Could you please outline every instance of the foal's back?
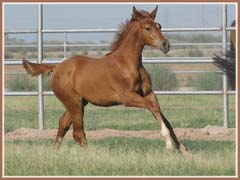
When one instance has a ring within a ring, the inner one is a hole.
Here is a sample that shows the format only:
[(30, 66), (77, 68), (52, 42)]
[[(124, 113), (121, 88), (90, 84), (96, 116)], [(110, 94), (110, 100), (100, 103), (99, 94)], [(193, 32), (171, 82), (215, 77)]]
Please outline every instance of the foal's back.
[(116, 94), (111, 85), (109, 77), (112, 69), (111, 64), (108, 59), (109, 58), (104, 57), (100, 59), (79, 55), (71, 58), (58, 65), (54, 70), (52, 77), (51, 85), (54, 92), (59, 98), (66, 96), (65, 98), (74, 98), (83, 99), (96, 105), (109, 106), (117, 104), (118, 99)]

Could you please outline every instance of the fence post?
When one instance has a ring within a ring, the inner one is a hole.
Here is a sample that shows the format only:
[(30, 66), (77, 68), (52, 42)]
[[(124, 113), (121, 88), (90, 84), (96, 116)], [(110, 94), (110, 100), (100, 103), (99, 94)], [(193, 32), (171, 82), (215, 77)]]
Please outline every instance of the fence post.
[[(228, 116), (228, 102), (227, 85), (227, 77), (225, 71), (223, 74), (223, 120), (224, 120), (223, 125), (226, 129), (227, 128), (229, 127)], [(223, 4), (223, 14), (222, 31), (222, 35), (223, 39), (222, 40), (222, 44), (224, 56), (226, 55), (227, 47), (227, 29), (226, 31), (227, 23), (227, 5), (225, 4)]]
[[(38, 63), (42, 64), (43, 54), (43, 35), (42, 31), (43, 27), (43, 10), (42, 5), (43, 4), (39, 3), (38, 8)], [(44, 129), (44, 105), (43, 88), (43, 79), (42, 75), (39, 75), (38, 78), (38, 94), (39, 112), (39, 128), (40, 130)]]
[(67, 35), (65, 31), (64, 34), (64, 61), (67, 57)]

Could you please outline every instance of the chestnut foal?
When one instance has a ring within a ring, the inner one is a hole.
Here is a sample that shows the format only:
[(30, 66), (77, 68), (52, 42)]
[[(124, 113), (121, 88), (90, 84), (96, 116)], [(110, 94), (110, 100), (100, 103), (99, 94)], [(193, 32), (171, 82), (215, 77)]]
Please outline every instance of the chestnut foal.
[(123, 105), (129, 107), (136, 107), (148, 109), (160, 123), (162, 130), (162, 134), (166, 140), (166, 149), (178, 149), (183, 152), (188, 152), (183, 144), (178, 141), (173, 129), (168, 121), (161, 112), (156, 96), (152, 90), (150, 77), (142, 63), (142, 52), (145, 44), (161, 50), (162, 52), (167, 53), (170, 49), (170, 45), (168, 41), (161, 32), (161, 26), (154, 21), (157, 11), (157, 7), (150, 13), (143, 11), (139, 11), (133, 6), (133, 14), (130, 20), (126, 24), (122, 26), (119, 34), (117, 40), (113, 43), (111, 52), (107, 54), (103, 57), (98, 59), (79, 55), (72, 57), (62, 63), (55, 65), (38, 64), (32, 63), (23, 59), (23, 65), (27, 72), (33, 75), (37, 75), (45, 73), (52, 72), (51, 86), (54, 93), (58, 99), (62, 102), (66, 109), (59, 121), (59, 127), (55, 143), (55, 146), (59, 146), (64, 136), (73, 123), (73, 138), (82, 146), (86, 144), (86, 136), (84, 130), (83, 118), (84, 114), (84, 108), (88, 102), (98, 106), (106, 106)]

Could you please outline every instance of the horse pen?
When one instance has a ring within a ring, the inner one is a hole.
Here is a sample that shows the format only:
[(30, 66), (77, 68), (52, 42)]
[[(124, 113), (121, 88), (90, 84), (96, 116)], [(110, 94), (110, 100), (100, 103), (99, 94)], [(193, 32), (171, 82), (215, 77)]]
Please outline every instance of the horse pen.
[[(215, 6), (221, 9), (221, 27), (194, 27), (168, 28), (162, 25), (159, 20), (161, 14), (160, 10), (155, 20), (163, 26), (161, 31), (166, 34), (171, 45), (171, 51), (165, 55), (157, 50), (146, 47), (142, 53), (144, 66), (152, 78), (153, 89), (163, 112), (173, 127), (177, 137), (191, 152), (186, 156), (176, 150), (166, 150), (164, 140), (159, 128), (159, 124), (148, 110), (131, 107), (116, 106), (112, 107), (99, 107), (89, 104), (85, 107), (84, 126), (88, 140), (88, 147), (80, 147), (72, 140), (73, 128), (68, 132), (61, 146), (57, 151), (53, 147), (58, 127), (58, 120), (64, 111), (63, 105), (58, 101), (49, 87), (49, 78), (51, 74), (34, 77), (27, 76), (22, 66), (22, 56), (33, 62), (43, 64), (57, 64), (77, 53), (91, 56), (100, 57), (109, 52), (109, 43), (104, 41), (95, 44), (89, 41), (75, 43), (70, 43), (68, 39), (71, 34), (83, 34), (87, 37), (93, 34), (100, 34), (117, 33), (119, 29), (50, 29), (44, 28), (44, 11), (49, 5), (40, 3), (36, 5), (38, 12), (37, 30), (11, 30), (5, 29), (4, 60), (5, 85), (4, 94), (4, 176), (6, 176), (145, 176), (236, 176), (236, 119), (235, 90), (229, 90), (226, 74), (213, 65), (213, 55), (221, 52), (225, 53), (228, 48), (228, 32), (234, 31), (236, 27), (229, 27), (227, 23), (228, 6), (236, 6), (236, 3), (230, 3), (216, 4)], [(195, 33), (197, 32), (215, 32), (221, 34), (221, 42), (178, 42), (173, 33), (179, 33), (186, 38), (186, 33)], [(17, 40), (14, 36), (20, 34), (32, 34), (37, 35), (37, 44), (25, 43)], [(51, 44), (43, 43), (46, 35), (59, 34), (63, 35), (63, 44), (56, 41)], [(202, 83), (204, 73), (211, 80), (207, 87), (218, 81), (218, 85), (211, 88), (197, 86)], [(189, 57), (180, 55), (180, 49), (193, 48), (189, 52)], [(36, 49), (35, 57), (28, 58), (29, 53), (27, 48)], [(64, 53), (58, 53), (59, 49), (49, 50), (55, 47), (61, 47)], [(127, 17), (134, 16), (134, 7), (133, 12), (129, 11)], [(200, 52), (203, 47), (211, 52)], [(149, 9), (153, 9), (156, 4), (151, 4)], [(22, 49), (26, 49), (21, 53), (15, 53)], [(167, 80), (160, 82), (159, 77)], [(71, 48), (76, 48), (75, 52), (71, 52)], [(161, 9), (162, 4), (158, 4), (158, 8)], [(17, 77), (13, 83), (13, 76)], [(19, 76), (26, 76), (22, 80)], [(11, 52), (11, 48), (16, 51)], [(16, 54), (17, 58), (11, 54)]]

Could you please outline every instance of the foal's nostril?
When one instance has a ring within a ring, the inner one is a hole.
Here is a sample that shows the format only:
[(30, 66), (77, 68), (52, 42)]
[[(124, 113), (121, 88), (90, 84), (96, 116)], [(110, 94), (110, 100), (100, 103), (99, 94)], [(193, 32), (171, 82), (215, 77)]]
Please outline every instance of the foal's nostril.
[(168, 40), (166, 38), (165, 40), (161, 42), (161, 46), (160, 49), (165, 53), (167, 53), (170, 49), (170, 44)]
[(171, 48), (170, 47), (170, 44), (168, 40), (165, 40), (163, 43), (163, 47), (167, 49)]
[(168, 41), (166, 39), (162, 44), (164, 48), (169, 49), (170, 47), (170, 45)]

